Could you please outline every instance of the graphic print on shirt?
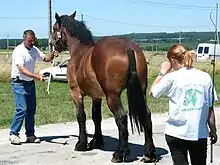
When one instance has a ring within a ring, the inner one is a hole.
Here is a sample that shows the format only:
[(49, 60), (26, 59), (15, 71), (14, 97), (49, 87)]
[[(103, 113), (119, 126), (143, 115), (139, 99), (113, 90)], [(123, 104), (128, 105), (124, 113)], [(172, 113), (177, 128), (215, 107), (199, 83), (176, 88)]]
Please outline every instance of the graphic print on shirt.
[(203, 96), (203, 90), (202, 86), (198, 85), (191, 85), (187, 87), (185, 91), (184, 96), (183, 107), (185, 107), (181, 110), (186, 111), (201, 110), (203, 105), (202, 100), (203, 102), (203, 97), (200, 96)]

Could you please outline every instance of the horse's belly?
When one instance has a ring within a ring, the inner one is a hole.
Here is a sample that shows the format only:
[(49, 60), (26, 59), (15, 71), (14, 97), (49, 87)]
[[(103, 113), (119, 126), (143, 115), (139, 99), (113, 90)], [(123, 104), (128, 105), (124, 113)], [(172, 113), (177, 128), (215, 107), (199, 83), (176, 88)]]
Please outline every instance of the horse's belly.
[(77, 75), (78, 79), (77, 80), (80, 88), (81, 90), (84, 94), (93, 98), (102, 98), (104, 95), (104, 93), (97, 79), (94, 71), (91, 65), (91, 53), (89, 54), (87, 54), (83, 60), (81, 69), (77, 72), (78, 76)]
[(80, 88), (84, 94), (93, 98), (102, 98), (104, 95), (104, 93), (98, 81), (97, 80), (95, 75), (93, 74), (95, 73), (90, 73), (92, 74), (89, 74), (85, 77), (83, 81), (85, 82), (79, 84), (83, 84), (80, 87)]

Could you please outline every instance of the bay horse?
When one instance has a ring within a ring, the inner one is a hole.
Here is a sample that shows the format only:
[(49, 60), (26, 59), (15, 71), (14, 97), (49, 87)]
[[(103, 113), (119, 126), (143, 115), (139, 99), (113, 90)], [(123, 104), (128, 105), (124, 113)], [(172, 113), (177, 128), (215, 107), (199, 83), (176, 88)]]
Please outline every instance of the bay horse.
[[(139, 134), (144, 131), (145, 142), (144, 145), (144, 155), (142, 160), (145, 162), (154, 162), (156, 159), (155, 146), (153, 140), (151, 113), (146, 104), (146, 94), (148, 74), (148, 68), (144, 54), (137, 44), (126, 38), (122, 38), (109, 36), (104, 37), (97, 41), (93, 39), (91, 31), (88, 29), (83, 21), (79, 21), (75, 19), (76, 11), (70, 15), (59, 15), (55, 12), (55, 17), (56, 21), (53, 25), (53, 31), (51, 35), (51, 41), (56, 51), (60, 52), (68, 50), (70, 54), (70, 59), (67, 70), (67, 78), (71, 96), (76, 108), (76, 115), (79, 128), (79, 134), (78, 141), (75, 146), (75, 151), (85, 151), (93, 149), (102, 149), (104, 145), (103, 137), (101, 127), (102, 116), (101, 111), (101, 106), (102, 100), (105, 96), (109, 108), (115, 119), (119, 134), (119, 143), (116, 150), (113, 154), (111, 161), (116, 163), (126, 161), (130, 153), (130, 148), (128, 142), (128, 118), (120, 97), (123, 90), (127, 89), (127, 93), (129, 114), (132, 130), (132, 134), (134, 129), (133, 120)], [(92, 100), (92, 117), (95, 127), (93, 138), (89, 144), (87, 140), (86, 123), (86, 113), (85, 113), (83, 100), (85, 96), (89, 96)]]

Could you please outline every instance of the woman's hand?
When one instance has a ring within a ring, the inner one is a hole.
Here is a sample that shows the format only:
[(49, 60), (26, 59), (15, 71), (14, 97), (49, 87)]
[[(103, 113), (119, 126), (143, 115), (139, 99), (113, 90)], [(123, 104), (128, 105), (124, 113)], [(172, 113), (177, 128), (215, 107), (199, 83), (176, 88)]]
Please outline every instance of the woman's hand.
[(171, 63), (168, 61), (166, 61), (161, 64), (161, 68), (160, 72), (164, 75), (168, 73), (172, 68)]
[(214, 131), (210, 131), (209, 136), (210, 136), (211, 144), (215, 144), (217, 141), (218, 137), (216, 132)]

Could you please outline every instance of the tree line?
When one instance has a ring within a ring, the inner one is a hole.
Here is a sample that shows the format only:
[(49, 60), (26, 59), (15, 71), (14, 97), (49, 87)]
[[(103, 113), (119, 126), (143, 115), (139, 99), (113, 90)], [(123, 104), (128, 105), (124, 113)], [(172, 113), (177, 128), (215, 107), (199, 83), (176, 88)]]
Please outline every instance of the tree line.
[[(172, 44), (182, 42), (180, 43), (186, 44), (188, 49), (195, 49), (200, 42), (213, 42), (214, 40), (214, 32), (182, 32), (170, 33), (162, 32), (160, 33), (133, 33), (127, 34), (115, 35), (115, 36), (128, 38), (139, 44), (142, 49), (147, 50), (151, 50), (155, 49), (160, 50), (167, 50)], [(48, 39), (46, 38), (38, 38), (36, 44), (37, 46), (44, 50), (46, 50), (48, 46)], [(9, 44), (9, 48), (12, 49), (17, 45), (21, 43), (23, 39), (10, 39), (8, 40)], [(0, 39), (0, 49), (6, 49), (7, 47), (7, 40), (5, 39)], [(104, 36), (94, 36), (94, 39), (97, 40), (103, 37)], [(181, 40), (180, 38), (181, 35)]]

